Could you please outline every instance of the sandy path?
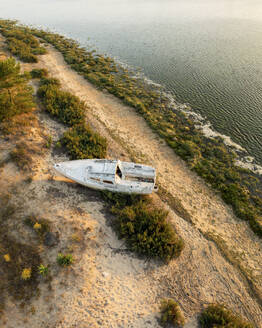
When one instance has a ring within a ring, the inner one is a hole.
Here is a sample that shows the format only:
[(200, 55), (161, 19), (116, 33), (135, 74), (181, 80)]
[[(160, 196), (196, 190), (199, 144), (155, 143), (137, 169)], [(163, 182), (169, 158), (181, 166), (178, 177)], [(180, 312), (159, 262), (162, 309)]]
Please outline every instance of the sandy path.
[[(108, 136), (108, 131), (113, 131), (120, 143), (114, 142), (118, 149), (111, 149), (110, 156), (119, 156), (128, 151), (124, 149), (123, 144), (127, 145), (147, 161), (157, 167), (159, 182), (181, 201), (192, 217), (193, 225), (171, 211), (171, 218), (175, 224), (180, 235), (184, 238), (186, 246), (180, 258), (171, 262), (168, 266), (145, 262), (127, 253), (113, 251), (123, 246), (106, 222), (111, 218), (106, 217), (101, 202), (92, 200), (90, 194), (74, 185), (49, 180), (51, 163), (63, 159), (55, 154), (45, 159), (45, 163), (40, 165), (33, 186), (35, 195), (40, 195), (29, 205), (48, 214), (59, 228), (62, 219), (66, 226), (78, 218), (79, 225), (85, 226), (85, 222), (92, 226), (93, 238), (89, 238), (88, 248), (74, 267), (74, 276), (69, 276), (61, 297), (61, 288), (54, 288), (54, 309), (46, 315), (39, 305), (38, 320), (42, 315), (43, 320), (30, 321), (26, 327), (57, 327), (159, 327), (157, 319), (159, 300), (163, 297), (174, 297), (180, 304), (191, 327), (196, 327), (195, 316), (207, 302), (225, 302), (261, 327), (262, 322), (261, 309), (255, 299), (250, 296), (247, 288), (237, 270), (224, 259), (218, 251), (214, 243), (205, 239), (200, 231), (213, 231), (223, 237), (228, 246), (241, 254), (243, 263), (255, 273), (259, 273), (261, 260), (261, 243), (245, 224), (234, 217), (231, 210), (194, 174), (188, 170), (184, 163), (150, 130), (142, 118), (135, 113), (131, 108), (124, 106), (114, 98), (98, 91), (72, 70), (66, 66), (61, 55), (50, 48), (48, 54), (40, 57), (41, 62), (34, 66), (46, 67), (52, 75), (60, 79), (63, 86), (86, 101), (90, 109), (87, 118), (94, 127)], [(56, 134), (57, 124), (42, 116), (42, 124), (47, 133)], [(50, 186), (54, 187), (64, 196), (55, 198), (50, 202)], [(71, 214), (73, 206), (81, 209), (81, 217)], [(59, 278), (55, 278), (54, 285), (58, 284)], [(29, 64), (23, 68), (32, 68)]]

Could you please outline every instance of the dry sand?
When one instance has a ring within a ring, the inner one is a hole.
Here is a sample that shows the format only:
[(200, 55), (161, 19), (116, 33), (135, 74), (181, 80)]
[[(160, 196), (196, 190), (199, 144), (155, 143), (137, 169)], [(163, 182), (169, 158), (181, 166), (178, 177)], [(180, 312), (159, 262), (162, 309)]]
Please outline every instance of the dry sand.
[[(46, 157), (36, 160), (34, 178), (22, 200), (28, 212), (35, 211), (51, 220), (55, 231), (59, 232), (61, 239), (59, 245), (48, 252), (48, 259), (54, 262), (58, 250), (75, 247), (76, 262), (70, 271), (62, 271), (53, 266), (52, 292), (42, 285), (40, 297), (34, 301), (35, 314), (26, 315), (10, 301), (6, 309), (5, 319), (8, 327), (56, 327), (63, 328), (76, 327), (80, 328), (89, 327), (159, 327), (159, 302), (162, 297), (172, 297), (179, 303), (185, 315), (188, 327), (196, 327), (196, 316), (205, 304), (216, 302), (223, 302), (250, 320), (254, 321), (258, 327), (262, 327), (262, 312), (257, 298), (252, 296), (250, 289), (238, 270), (221, 255), (215, 243), (206, 239), (202, 233), (211, 232), (220, 237), (246, 270), (251, 271), (261, 292), (261, 242), (245, 223), (234, 216), (230, 207), (226, 206), (216, 194), (206, 186), (204, 182), (187, 168), (185, 163), (155, 134), (150, 129), (142, 118), (131, 108), (125, 106), (112, 96), (98, 91), (65, 64), (62, 55), (49, 46), (47, 55), (41, 56), (38, 64), (22, 64), (23, 68), (29, 70), (33, 67), (46, 67), (52, 76), (59, 78), (64, 88), (79, 96), (88, 106), (87, 120), (97, 131), (110, 139), (109, 157), (114, 158), (128, 159), (132, 156), (151, 164), (157, 168), (159, 183), (171, 193), (175, 199), (179, 200), (190, 214), (193, 224), (179, 216), (170, 209), (170, 217), (185, 242), (185, 248), (178, 260), (171, 261), (168, 265), (145, 261), (125, 251), (125, 247), (109, 226), (110, 216), (105, 212), (104, 205), (94, 192), (54, 176), (52, 166), (56, 161), (65, 160), (64, 156), (49, 152)], [(41, 112), (38, 115), (41, 130), (54, 136), (54, 140), (58, 139), (64, 128)], [(9, 176), (11, 180), (18, 173), (12, 164), (8, 164), (2, 172), (3, 176)], [(82, 233), (81, 243), (73, 243), (70, 238), (78, 227)], [(3, 152), (8, 147), (8, 143), (1, 146)]]

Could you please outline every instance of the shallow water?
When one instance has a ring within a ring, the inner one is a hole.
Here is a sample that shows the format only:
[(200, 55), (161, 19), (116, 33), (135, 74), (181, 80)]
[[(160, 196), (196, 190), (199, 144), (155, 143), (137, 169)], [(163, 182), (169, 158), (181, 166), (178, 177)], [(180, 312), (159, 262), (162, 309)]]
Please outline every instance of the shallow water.
[(93, 45), (101, 52), (105, 52), (132, 66), (141, 67), (147, 77), (163, 85), (181, 102), (186, 102), (208, 119), (218, 132), (231, 136), (233, 140), (243, 146), (262, 165), (262, 1), (248, 0), (132, 0), (98, 0), (94, 1), (82, 0), (26, 0), (22, 2), (18, 0), (1, 0), (0, 5), (0, 18), (15, 18), (24, 23), (32, 24), (65, 34), (80, 41), (85, 46)]

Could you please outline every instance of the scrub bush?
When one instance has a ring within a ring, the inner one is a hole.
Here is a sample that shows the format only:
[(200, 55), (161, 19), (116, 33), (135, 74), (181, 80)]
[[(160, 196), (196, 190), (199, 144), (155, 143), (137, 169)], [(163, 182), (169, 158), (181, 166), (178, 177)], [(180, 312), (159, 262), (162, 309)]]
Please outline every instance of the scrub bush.
[(64, 91), (60, 89), (60, 82), (56, 79), (42, 79), (40, 82), (40, 87), (37, 93), (44, 105), (46, 110), (53, 116), (59, 119), (63, 123), (72, 126), (80, 123), (84, 121), (84, 114), (86, 107), (84, 103), (77, 97), (68, 92)]
[(117, 217), (114, 223), (114, 225), (120, 237), (125, 239), (128, 246), (132, 251), (150, 258), (159, 258), (167, 262), (179, 256), (183, 248), (183, 243), (182, 239), (178, 237), (170, 223), (167, 222), (168, 212), (160, 208), (155, 208), (149, 201), (143, 202), (141, 201), (121, 209), (114, 208), (114, 212)]
[(180, 310), (179, 305), (172, 299), (163, 299), (161, 302), (161, 323), (164, 327), (169, 324), (171, 324), (175, 327), (180, 327), (184, 325), (184, 319), (183, 315)]
[(5, 36), (8, 49), (12, 54), (16, 56), (21, 60), (25, 62), (34, 63), (38, 62), (37, 55), (41, 55), (47, 52), (45, 48), (40, 46), (38, 39), (32, 35), (28, 29), (22, 26), (17, 26), (11, 21), (1, 21), (0, 28), (0, 32)]
[(74, 260), (72, 254), (65, 254), (59, 253), (57, 257), (57, 262), (60, 266), (65, 267), (70, 266), (73, 262)]
[(76, 159), (97, 158), (105, 158), (107, 150), (107, 140), (98, 134), (92, 131), (89, 127), (84, 124), (76, 125), (65, 132), (61, 140), (61, 144), (66, 147), (68, 153), (71, 159)]
[(48, 76), (48, 71), (45, 69), (33, 69), (33, 71), (32, 69), (30, 73), (32, 77), (33, 78), (38, 78), (40, 79)]
[(8, 120), (14, 116), (23, 113), (31, 112), (35, 105), (33, 101), (32, 88), (28, 84), (28, 77), (24, 74), (20, 74), (20, 65), (12, 58), (7, 58), (9, 59), (0, 62), (0, 123), (4, 121)]
[(201, 314), (199, 318), (199, 322), (201, 327), (204, 328), (213, 328), (217, 327), (222, 328), (230, 328), (228, 327), (237, 328), (254, 328), (254, 326), (243, 319), (238, 315), (234, 314), (231, 310), (227, 309), (224, 305), (220, 304), (212, 304), (207, 307)]

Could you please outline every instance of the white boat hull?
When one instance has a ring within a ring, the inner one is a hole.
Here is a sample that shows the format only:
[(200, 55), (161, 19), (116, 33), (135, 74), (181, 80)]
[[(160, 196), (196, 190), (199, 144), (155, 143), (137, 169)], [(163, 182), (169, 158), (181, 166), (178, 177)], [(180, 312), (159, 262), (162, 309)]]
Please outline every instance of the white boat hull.
[(106, 190), (114, 192), (144, 194), (150, 194), (154, 191), (158, 191), (155, 184), (156, 176), (155, 169), (149, 166), (127, 162), (122, 162), (115, 160), (86, 159), (88, 160), (81, 160), (69, 161), (55, 164), (54, 167), (58, 173), (76, 182), (90, 188), (100, 190)]

